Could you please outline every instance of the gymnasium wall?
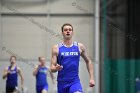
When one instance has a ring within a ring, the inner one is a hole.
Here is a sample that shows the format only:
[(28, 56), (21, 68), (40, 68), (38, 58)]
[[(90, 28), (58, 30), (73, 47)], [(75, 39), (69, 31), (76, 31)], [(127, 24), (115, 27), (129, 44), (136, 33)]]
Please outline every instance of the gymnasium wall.
[[(29, 92), (30, 93), (35, 93), (35, 76), (34, 78), (32, 74), (33, 68), (33, 64), (38, 64), (37, 62), (38, 56), (45, 56), (47, 61), (47, 65), (50, 65), (51, 51), (52, 46), (62, 41), (61, 30), (61, 26), (65, 23), (70, 23), (72, 24), (74, 28), (74, 32), (73, 41), (77, 41), (82, 43), (86, 46), (87, 50), (88, 53), (92, 60), (96, 59), (95, 58), (95, 36), (94, 24), (95, 26), (94, 19), (94, 8), (93, 3), (94, 5), (94, 0), (1, 0), (0, 3), (1, 7), (0, 8), (1, 12), (0, 17), (0, 68), (0, 76), (2, 76), (3, 71), (4, 67), (8, 66), (9, 64), (9, 58), (12, 54), (16, 55), (18, 59), (17, 63), (21, 68), (23, 72), (24, 76), (25, 86)], [(81, 81), (83, 87), (84, 93), (86, 93), (86, 92), (88, 88), (89, 78), (85, 63), (81, 58), (79, 70)], [(48, 77), (49, 87), (49, 93), (55, 93), (56, 84), (52, 86), (50, 77)], [(0, 79), (0, 93), (4, 93), (5, 89), (5, 80)], [(56, 77), (57, 73), (54, 73), (55, 77)]]

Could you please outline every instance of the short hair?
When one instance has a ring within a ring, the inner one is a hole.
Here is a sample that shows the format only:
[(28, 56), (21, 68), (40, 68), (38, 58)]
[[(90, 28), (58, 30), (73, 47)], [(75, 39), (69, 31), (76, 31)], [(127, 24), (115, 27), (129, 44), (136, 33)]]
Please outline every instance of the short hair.
[(73, 27), (70, 23), (67, 23), (63, 24), (61, 28), (63, 33), (63, 30), (64, 26), (71, 26), (72, 27), (72, 31), (73, 31)]
[(12, 55), (10, 58), (10, 60), (13, 58), (15, 58), (15, 61), (17, 59), (16, 56)]
[(39, 57), (38, 58), (39, 62), (41, 58), (46, 58), (42, 56), (41, 56)]

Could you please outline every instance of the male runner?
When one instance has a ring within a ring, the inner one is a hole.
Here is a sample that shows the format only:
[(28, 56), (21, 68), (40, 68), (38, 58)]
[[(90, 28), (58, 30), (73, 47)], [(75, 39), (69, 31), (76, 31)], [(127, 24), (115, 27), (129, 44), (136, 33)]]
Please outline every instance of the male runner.
[(51, 67), (51, 71), (54, 72), (58, 71), (57, 82), (58, 80), (58, 86), (57, 84), (58, 89), (58, 93), (83, 93), (83, 92), (80, 81), (78, 73), (79, 71), (79, 61), (81, 55), (86, 64), (88, 72), (89, 72), (90, 79), (89, 84), (90, 87), (93, 87), (95, 84), (93, 76), (93, 65), (91, 61), (86, 52), (86, 48), (85, 47), (82, 43), (74, 42), (72, 41), (73, 31), (73, 26), (71, 24), (67, 23), (63, 25), (62, 28), (63, 42), (53, 46), (52, 51)]
[(47, 75), (48, 71), (50, 72), (50, 76), (51, 76), (53, 82), (53, 76), (49, 68), (49, 66), (48, 68), (45, 64), (46, 62), (45, 61), (45, 57), (40, 57), (38, 58), (39, 60), (39, 65), (36, 66), (33, 72), (33, 75), (36, 76), (36, 93), (47, 93), (48, 91)]
[(18, 86), (18, 74), (20, 76), (21, 80), (21, 87), (23, 90), (23, 76), (21, 72), (21, 70), (16, 64), (16, 56), (11, 56), (10, 59), (10, 66), (6, 67), (4, 70), (3, 79), (7, 78), (6, 83), (6, 93), (14, 93), (18, 92), (16, 91)]

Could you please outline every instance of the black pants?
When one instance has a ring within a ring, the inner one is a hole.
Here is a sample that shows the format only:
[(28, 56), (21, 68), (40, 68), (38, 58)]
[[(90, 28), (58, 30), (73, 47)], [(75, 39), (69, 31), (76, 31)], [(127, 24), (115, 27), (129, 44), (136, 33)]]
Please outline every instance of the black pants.
[(8, 87), (7, 85), (6, 89), (6, 93), (13, 93), (16, 89), (16, 87)]

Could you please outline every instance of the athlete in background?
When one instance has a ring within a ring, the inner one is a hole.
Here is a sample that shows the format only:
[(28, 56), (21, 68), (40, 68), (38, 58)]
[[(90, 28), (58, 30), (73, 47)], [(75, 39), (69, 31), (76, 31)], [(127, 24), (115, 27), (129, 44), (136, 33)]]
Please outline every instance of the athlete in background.
[(47, 67), (45, 63), (47, 63), (45, 61), (45, 57), (41, 57), (37, 58), (39, 59), (39, 65), (36, 66), (33, 72), (33, 75), (36, 76), (36, 93), (48, 93), (48, 86), (47, 77), (47, 73), (50, 72), (50, 75), (52, 79), (53, 83), (54, 83), (53, 79), (53, 75), (50, 70), (49, 67)]
[(18, 84), (18, 74), (20, 76), (21, 80), (21, 87), (23, 91), (23, 76), (21, 70), (16, 64), (16, 56), (11, 56), (10, 59), (10, 66), (6, 67), (4, 70), (3, 79), (7, 78), (6, 83), (6, 93), (16, 93), (17, 92)]

